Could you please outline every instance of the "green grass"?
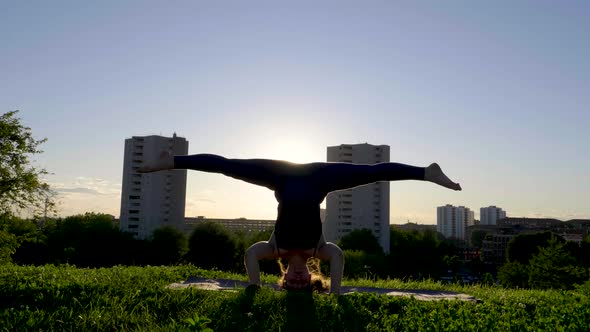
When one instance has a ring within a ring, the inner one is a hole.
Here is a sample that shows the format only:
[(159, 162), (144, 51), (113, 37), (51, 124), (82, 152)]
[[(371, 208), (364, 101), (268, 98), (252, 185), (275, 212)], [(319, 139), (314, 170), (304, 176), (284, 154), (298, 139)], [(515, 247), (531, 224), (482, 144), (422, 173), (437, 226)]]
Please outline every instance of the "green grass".
[[(364, 293), (344, 296), (278, 292), (265, 288), (253, 295), (243, 290), (236, 292), (207, 291), (195, 289), (171, 290), (164, 287), (170, 283), (182, 281), (193, 274), (209, 278), (228, 278), (246, 280), (245, 275), (203, 270), (190, 266), (166, 267), (118, 267), (99, 269), (79, 269), (72, 266), (47, 266), (37, 267), (5, 265), (0, 267), (0, 331), (74, 331), (135, 330), (158, 331), (204, 331), (206, 327), (216, 331), (366, 331), (540, 331), (587, 331), (590, 324), (590, 300), (585, 292), (552, 290), (543, 291), (523, 290), (508, 290), (496, 287), (445, 285), (434, 281), (404, 282), (397, 280), (345, 280), (345, 285), (413, 289), (447, 290), (470, 294), (483, 301), (479, 303), (456, 301), (421, 301), (410, 298), (392, 297)], [(276, 276), (263, 276), (264, 282), (276, 282)]]

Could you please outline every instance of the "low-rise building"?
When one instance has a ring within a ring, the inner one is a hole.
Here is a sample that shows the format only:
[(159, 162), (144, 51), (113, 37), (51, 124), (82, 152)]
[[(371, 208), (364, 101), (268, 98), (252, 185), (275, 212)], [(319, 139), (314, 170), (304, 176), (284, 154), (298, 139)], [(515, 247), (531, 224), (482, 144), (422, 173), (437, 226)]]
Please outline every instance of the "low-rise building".
[(495, 264), (501, 265), (505, 263), (506, 259), (506, 251), (508, 242), (516, 236), (516, 234), (503, 234), (496, 233), (492, 234), (489, 234), (484, 238), (481, 251), (482, 255), (482, 261), (486, 263)]
[(264, 220), (240, 218), (232, 219), (206, 218), (202, 215), (197, 217), (189, 217), (185, 218), (184, 228), (185, 234), (190, 235), (195, 227), (201, 223), (206, 222), (214, 222), (222, 225), (231, 231), (236, 232), (252, 233), (257, 232), (271, 230), (274, 228), (275, 220)]
[(548, 230), (552, 228), (552, 227), (556, 227), (563, 223), (561, 220), (550, 218), (538, 218), (516, 217), (507, 217), (498, 220), (497, 225), (500, 227), (516, 226), (520, 226), (527, 229), (539, 229)]

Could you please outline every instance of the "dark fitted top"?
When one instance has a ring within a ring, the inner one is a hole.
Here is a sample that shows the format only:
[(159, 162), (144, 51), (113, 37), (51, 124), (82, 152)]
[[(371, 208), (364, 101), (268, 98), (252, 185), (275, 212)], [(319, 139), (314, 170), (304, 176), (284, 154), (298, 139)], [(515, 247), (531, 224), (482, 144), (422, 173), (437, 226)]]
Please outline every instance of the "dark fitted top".
[(320, 205), (327, 194), (314, 186), (314, 183), (307, 181), (303, 178), (296, 178), (292, 179), (287, 179), (276, 188), (275, 192), (275, 196), (278, 202), (278, 214), (274, 231), (276, 244), (278, 248), (293, 250), (304, 250), (316, 247), (322, 235), (322, 225), (320, 217)]
[(410, 180), (424, 180), (424, 168), (396, 163), (381, 163), (372, 165), (343, 163), (318, 163), (298, 164), (278, 160), (262, 159), (227, 159), (220, 156), (208, 154), (199, 154), (184, 156), (174, 156), (174, 169), (189, 169), (222, 174), (257, 185), (266, 187), (274, 191), (278, 203), (278, 214), (274, 229), (276, 243), (278, 248), (289, 250), (304, 250), (316, 248), (322, 234), (322, 226), (320, 216), (320, 205), (327, 194), (333, 191), (346, 189), (379, 181)]

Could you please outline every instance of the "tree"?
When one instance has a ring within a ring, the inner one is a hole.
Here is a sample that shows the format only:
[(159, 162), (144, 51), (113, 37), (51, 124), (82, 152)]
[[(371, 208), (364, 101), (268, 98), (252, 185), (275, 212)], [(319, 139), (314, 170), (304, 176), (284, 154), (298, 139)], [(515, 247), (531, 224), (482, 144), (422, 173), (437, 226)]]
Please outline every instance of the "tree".
[(540, 248), (539, 252), (530, 260), (529, 275), (529, 285), (533, 288), (545, 289), (549, 288), (560, 289), (571, 289), (577, 284), (581, 284), (589, 277), (586, 269), (577, 265), (577, 260), (564, 243), (553, 236), (546, 247)]
[(482, 248), (483, 245), (483, 241), (489, 232), (484, 230), (474, 230), (471, 235), (470, 241), (472, 246), (480, 248)]
[(367, 229), (362, 229), (358, 230), (354, 230), (348, 234), (342, 237), (338, 245), (344, 250), (359, 250), (363, 251), (368, 254), (382, 254), (383, 251), (378, 241), (371, 231)]
[(11, 111), (0, 116), (0, 213), (12, 213), (14, 209), (32, 208), (36, 212), (47, 207), (53, 208), (54, 204), (52, 200), (49, 185), (42, 180), (42, 175), (48, 174), (46, 170), (31, 166), (30, 156), (43, 152), (38, 147), (47, 139), (36, 140), (33, 136), (30, 128), (23, 125), (17, 115), (18, 111)]
[(500, 284), (507, 288), (528, 288), (529, 275), (529, 271), (528, 266), (522, 264), (517, 261), (511, 261), (506, 263), (499, 268), (497, 277)]
[(588, 234), (585, 238), (580, 245), (580, 257), (581, 257), (580, 261), (582, 265), (588, 268), (590, 267), (590, 234)]
[(192, 263), (199, 267), (207, 269), (213, 268), (217, 268), (221, 270), (230, 270), (237, 269), (238, 266), (242, 266), (242, 258), (243, 252), (238, 251), (238, 244), (233, 234), (222, 225), (214, 222), (204, 222), (195, 227), (189, 239), (189, 252), (187, 256)]
[(0, 228), (16, 236), (19, 243), (29, 240), (35, 239), (39, 233), (37, 224), (34, 221), (22, 219), (15, 216), (6, 215), (0, 218)]
[(15, 235), (11, 234), (0, 229), (0, 265), (11, 262), (11, 256), (16, 250), (18, 246), (18, 242)]
[(16, 242), (16, 246), (13, 251), (12, 256), (12, 262), (19, 264), (24, 262), (26, 263), (37, 262), (42, 261), (44, 250), (38, 250), (38, 248), (42, 248), (44, 236), (40, 231), (37, 224), (32, 220), (27, 220), (6, 214), (0, 217), (0, 230), (13, 235)]
[(187, 240), (184, 234), (175, 228), (170, 226), (167, 226), (154, 230), (151, 241), (152, 253), (151, 261), (155, 264), (162, 265), (177, 264), (187, 251), (188, 249)]
[[(542, 232), (544, 233), (526, 234), (521, 234), (512, 239), (508, 243), (506, 253), (507, 261), (516, 261), (527, 266), (530, 259), (539, 252), (539, 248), (547, 246), (550, 240), (554, 235), (550, 232)], [(560, 236), (558, 239), (563, 240)]]
[[(61, 263), (71, 263), (78, 266), (89, 267), (94, 267), (111, 266), (126, 261), (128, 250), (122, 250), (127, 236), (118, 229), (113, 227), (112, 216), (106, 214), (88, 213), (70, 216), (56, 222), (56, 225), (51, 227), (47, 234), (47, 243), (50, 260)], [(142, 254), (147, 256), (144, 250)]]
[(483, 274), (481, 280), (480, 279), (480, 284), (490, 286), (494, 284), (494, 279), (491, 273), (487, 272)]
[(458, 256), (457, 255), (453, 255), (451, 256), (447, 255), (443, 257), (443, 262), (446, 267), (449, 271), (456, 272), (458, 271), (460, 266), (461, 266), (461, 261), (460, 261)]
[(118, 247), (119, 241), (121, 234), (120, 230), (113, 227), (113, 219), (111, 215), (99, 213), (87, 212), (85, 214), (66, 218), (66, 220), (71, 219), (72, 222), (80, 222), (83, 229), (81, 233), (76, 236), (80, 239), (76, 248), (77, 261), (74, 263), (79, 266), (98, 267), (103, 267), (115, 265), (120, 262), (120, 251)]
[(437, 233), (433, 231), (424, 231), (420, 232), (415, 230), (409, 231), (399, 230), (392, 227), (390, 230), (390, 253), (387, 257), (388, 267), (388, 276), (398, 278), (435, 278), (446, 270), (443, 260), (446, 255), (455, 255), (455, 248), (451, 242), (447, 241)]
[(368, 279), (368, 273), (366, 261), (367, 261), (367, 256), (366, 252), (359, 250), (343, 250), (345, 264), (344, 265), (344, 270), (343, 272), (346, 277), (351, 279), (358, 278), (363, 278)]

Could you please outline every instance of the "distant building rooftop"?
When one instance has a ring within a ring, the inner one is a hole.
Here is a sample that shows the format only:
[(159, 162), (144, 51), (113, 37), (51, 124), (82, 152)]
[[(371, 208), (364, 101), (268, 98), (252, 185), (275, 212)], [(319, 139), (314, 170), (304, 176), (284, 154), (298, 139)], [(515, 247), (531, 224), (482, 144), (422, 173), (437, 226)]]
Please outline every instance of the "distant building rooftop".
[(390, 225), (395, 229), (402, 230), (404, 230), (428, 231), (426, 230), (436, 231), (436, 225), (426, 224), (420, 224), (408, 222), (404, 224), (394, 224)]
[(185, 218), (184, 228), (186, 233), (190, 234), (194, 228), (196, 226), (204, 222), (212, 222), (220, 224), (232, 231), (239, 231), (248, 233), (264, 231), (273, 229), (276, 221), (274, 220), (259, 220), (243, 218), (229, 219), (211, 218), (207, 218), (203, 216), (196, 217), (189, 217)]

